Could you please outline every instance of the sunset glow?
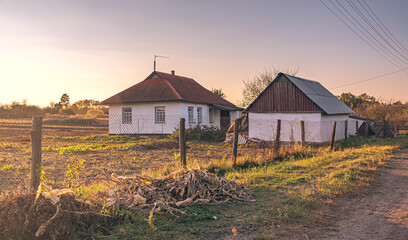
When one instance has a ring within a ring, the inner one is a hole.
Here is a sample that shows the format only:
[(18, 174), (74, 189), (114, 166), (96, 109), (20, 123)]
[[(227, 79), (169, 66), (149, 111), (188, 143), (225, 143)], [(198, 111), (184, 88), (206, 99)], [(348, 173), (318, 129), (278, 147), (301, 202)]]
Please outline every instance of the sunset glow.
[[(0, 0), (0, 104), (27, 99), (29, 104), (45, 106), (52, 101), (58, 101), (62, 93), (69, 93), (72, 102), (83, 99), (103, 100), (124, 89), (141, 81), (153, 71), (153, 56), (157, 54), (171, 57), (167, 59), (158, 59), (157, 70), (164, 72), (175, 70), (177, 75), (191, 77), (208, 89), (221, 87), (230, 101), (236, 103), (240, 98), (244, 80), (250, 79), (266, 68), (273, 66), (282, 70), (299, 68), (298, 76), (321, 82), (328, 89), (399, 70), (369, 47), (322, 5), (320, 1), (207, 1), (203, 2), (185, 1), (38, 1), (21, 2)], [(377, 98), (408, 101), (408, 71), (402, 72), (367, 82), (330, 90), (335, 94), (350, 92), (354, 94), (366, 93)], [(404, 45), (408, 47), (408, 1), (367, 1), (377, 15)]]

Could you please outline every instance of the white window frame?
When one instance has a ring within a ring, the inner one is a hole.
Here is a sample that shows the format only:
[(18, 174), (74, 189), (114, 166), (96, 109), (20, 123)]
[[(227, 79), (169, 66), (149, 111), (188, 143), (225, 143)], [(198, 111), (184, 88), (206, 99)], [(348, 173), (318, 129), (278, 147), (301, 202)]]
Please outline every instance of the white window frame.
[(130, 107), (123, 107), (122, 110), (122, 124), (132, 124), (132, 108)]
[(166, 123), (165, 110), (165, 106), (155, 106), (155, 123), (158, 124), (162, 124)]
[(214, 108), (209, 108), (209, 123), (214, 123)]
[(194, 121), (194, 107), (192, 106), (188, 106), (188, 121), (189, 123), (193, 123)]
[(202, 107), (197, 107), (197, 121), (198, 123), (202, 123)]

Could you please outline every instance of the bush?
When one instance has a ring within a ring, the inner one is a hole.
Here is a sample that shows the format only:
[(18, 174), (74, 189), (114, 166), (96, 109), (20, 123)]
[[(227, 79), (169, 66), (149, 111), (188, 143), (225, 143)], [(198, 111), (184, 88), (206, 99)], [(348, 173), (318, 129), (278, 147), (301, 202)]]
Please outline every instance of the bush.
[(0, 117), (3, 118), (30, 118), (33, 116), (42, 116), (44, 115), (44, 111), (39, 107), (34, 105), (27, 105), (26, 100), (21, 103), (15, 101), (10, 104), (0, 104)]
[(103, 111), (99, 109), (89, 109), (86, 113), (86, 115), (90, 115), (95, 117), (102, 116), (105, 114), (104, 111)]
[[(198, 125), (193, 128), (189, 128), (185, 130), (186, 138), (188, 140), (197, 140), (208, 141), (219, 142), (224, 141), (226, 134), (226, 129), (220, 129), (216, 127), (212, 127)], [(178, 139), (179, 137), (179, 129), (176, 129), (170, 136), (171, 139)]]
[(66, 115), (75, 115), (74, 111), (72, 109), (68, 108), (60, 108), (59, 110), (59, 114)]

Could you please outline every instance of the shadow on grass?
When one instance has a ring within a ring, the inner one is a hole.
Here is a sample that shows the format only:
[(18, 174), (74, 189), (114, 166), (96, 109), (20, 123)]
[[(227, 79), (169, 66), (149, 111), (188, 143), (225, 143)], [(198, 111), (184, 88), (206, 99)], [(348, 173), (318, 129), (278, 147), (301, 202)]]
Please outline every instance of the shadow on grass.
[[(223, 203), (217, 204), (198, 205), (180, 208), (182, 210), (187, 212), (187, 214), (175, 214), (175, 215), (159, 213), (154, 213), (154, 231), (151, 235), (151, 226), (147, 220), (149, 214), (146, 212), (142, 212), (123, 210), (126, 214), (130, 214), (132, 221), (118, 226), (113, 230), (111, 236), (93, 235), (94, 239), (208, 239), (209, 236), (216, 236), (220, 237), (233, 236), (232, 232), (232, 228), (238, 229), (238, 240), (241, 233), (256, 232), (263, 228), (265, 234), (272, 236), (280, 236), (291, 228), (291, 232), (296, 229), (295, 225), (304, 224), (311, 226), (318, 222), (322, 223), (322, 218), (314, 214), (309, 216), (307, 213), (318, 208), (318, 204), (315, 200), (303, 198), (280, 191), (271, 191), (265, 188), (260, 188), (251, 191), (257, 201), (253, 202), (242, 202), (234, 200)], [(92, 237), (84, 235), (80, 237)]]

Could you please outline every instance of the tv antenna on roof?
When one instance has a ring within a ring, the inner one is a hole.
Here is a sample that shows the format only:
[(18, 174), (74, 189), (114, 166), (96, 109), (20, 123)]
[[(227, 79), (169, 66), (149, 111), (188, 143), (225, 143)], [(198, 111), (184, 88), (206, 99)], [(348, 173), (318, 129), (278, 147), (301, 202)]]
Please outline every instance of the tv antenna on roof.
[(154, 71), (156, 71), (156, 58), (170, 58), (166, 56), (164, 56), (154, 55)]

